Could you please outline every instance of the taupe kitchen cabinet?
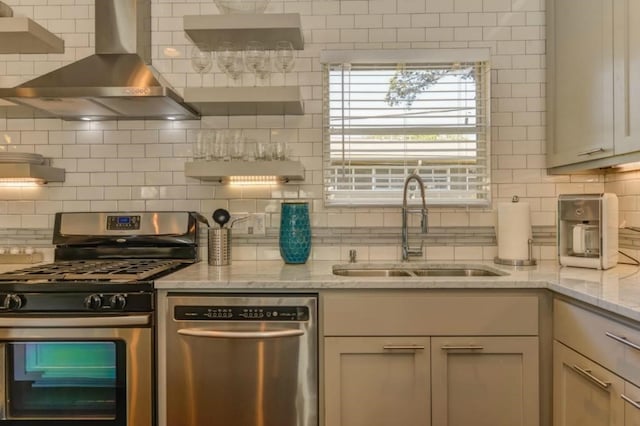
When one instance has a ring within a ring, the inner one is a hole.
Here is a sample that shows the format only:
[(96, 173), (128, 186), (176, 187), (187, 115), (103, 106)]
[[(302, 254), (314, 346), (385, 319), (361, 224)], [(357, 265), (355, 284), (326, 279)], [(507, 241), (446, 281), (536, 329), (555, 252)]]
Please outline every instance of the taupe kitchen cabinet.
[(585, 307), (557, 298), (554, 302), (554, 365), (553, 371), (554, 393), (554, 426), (601, 425), (627, 426), (640, 424), (640, 332), (640, 328), (637, 323), (613, 316), (594, 309)]
[(530, 426), (539, 425), (538, 384), (538, 337), (498, 337), (474, 336), (472, 337), (435, 337), (431, 338), (432, 386), (432, 417), (434, 425), (463, 426)]
[(431, 424), (430, 399), (430, 358), (429, 338), (421, 337), (329, 337), (324, 340), (325, 350), (325, 387), (330, 390), (326, 395), (325, 403), (328, 408), (325, 415), (325, 425), (374, 426), (404, 425), (427, 426)]
[(329, 291), (321, 295), (323, 327), (324, 426), (392, 425), (399, 424), (453, 426), (461, 425), (532, 426), (540, 424), (539, 371), (539, 295), (485, 290), (480, 291), (464, 290), (403, 290)]
[(636, 95), (640, 89), (640, 27), (636, 23), (640, 17), (640, 2), (627, 0), (547, 0), (547, 166), (551, 171), (560, 173), (609, 166), (640, 159), (640, 98)]
[(554, 347), (554, 426), (624, 426), (624, 402), (620, 397), (624, 387), (624, 381), (611, 372), (585, 357), (556, 341)]

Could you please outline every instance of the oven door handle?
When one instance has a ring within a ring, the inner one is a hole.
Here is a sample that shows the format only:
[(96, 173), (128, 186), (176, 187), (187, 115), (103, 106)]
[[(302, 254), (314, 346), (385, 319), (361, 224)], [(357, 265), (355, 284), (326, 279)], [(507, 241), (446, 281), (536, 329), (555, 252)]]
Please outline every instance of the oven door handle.
[(256, 339), (254, 338), (262, 339), (277, 338), (299, 336), (303, 335), (305, 331), (298, 329), (277, 330), (271, 331), (232, 331), (210, 330), (193, 328), (195, 329), (179, 329), (178, 334), (197, 337), (217, 338), (238, 339)]
[(150, 315), (124, 315), (126, 316), (84, 317), (46, 317), (41, 318), (31, 317), (0, 317), (0, 327), (33, 328), (50, 328), (54, 327), (63, 328), (78, 328), (103, 327), (111, 327), (145, 325), (150, 325)]
[(7, 420), (8, 415), (7, 410), (7, 394), (6, 389), (7, 383), (6, 379), (7, 345), (6, 343), (0, 343), (0, 420)]

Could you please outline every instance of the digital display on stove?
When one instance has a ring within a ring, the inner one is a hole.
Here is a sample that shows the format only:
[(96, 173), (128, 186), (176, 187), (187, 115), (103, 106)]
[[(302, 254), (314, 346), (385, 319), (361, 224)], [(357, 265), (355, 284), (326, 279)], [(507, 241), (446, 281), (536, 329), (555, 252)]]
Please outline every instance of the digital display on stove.
[(134, 215), (119, 215), (117, 216), (107, 216), (107, 230), (140, 230), (140, 216)]

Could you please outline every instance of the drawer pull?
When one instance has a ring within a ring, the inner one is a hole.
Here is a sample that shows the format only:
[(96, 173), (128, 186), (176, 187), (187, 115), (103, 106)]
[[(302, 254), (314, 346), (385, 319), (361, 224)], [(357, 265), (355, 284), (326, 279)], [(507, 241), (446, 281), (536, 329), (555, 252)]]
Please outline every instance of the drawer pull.
[(621, 398), (625, 401), (629, 403), (629, 404), (638, 409), (640, 409), (640, 402), (635, 401), (623, 394), (621, 394)]
[(640, 345), (634, 343), (630, 341), (625, 337), (618, 336), (612, 333), (608, 332), (605, 332), (606, 336), (626, 345), (636, 350), (640, 350)]
[(605, 151), (605, 149), (601, 147), (596, 148), (592, 149), (586, 151), (580, 152), (576, 155), (581, 156), (586, 156)]
[(472, 345), (445, 345), (441, 346), (441, 349), (446, 351), (453, 350), (484, 350), (483, 346), (479, 345), (475, 345), (471, 344)]
[(426, 348), (422, 345), (384, 345), (383, 348), (385, 350), (411, 350), (415, 351), (419, 350), (423, 350)]
[(591, 370), (584, 369), (576, 365), (572, 365), (572, 369), (584, 377), (593, 382), (603, 389), (607, 390), (611, 384), (612, 383), (605, 382), (599, 379), (593, 375), (591, 374)]

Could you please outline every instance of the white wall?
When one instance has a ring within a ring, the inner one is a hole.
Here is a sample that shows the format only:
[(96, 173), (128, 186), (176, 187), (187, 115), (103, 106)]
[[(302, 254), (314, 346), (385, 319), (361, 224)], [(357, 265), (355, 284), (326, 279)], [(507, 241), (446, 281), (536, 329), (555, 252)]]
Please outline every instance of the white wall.
[[(307, 113), (303, 116), (271, 117), (207, 117), (191, 122), (123, 121), (87, 123), (65, 122), (56, 119), (0, 118), (0, 136), (6, 133), (21, 151), (37, 152), (53, 159), (53, 165), (67, 169), (67, 182), (39, 188), (0, 188), (0, 229), (51, 228), (53, 212), (80, 210), (197, 210), (209, 216), (214, 209), (223, 206), (233, 211), (267, 212), (270, 226), (277, 227), (280, 200), (300, 198), (312, 201), (313, 228), (335, 235), (360, 229), (397, 229), (400, 225), (399, 209), (326, 209), (322, 201), (322, 77), (318, 54), (324, 49), (466, 48), (471, 47), (490, 47), (492, 55), (492, 185), (494, 201), (510, 200), (514, 194), (531, 204), (534, 227), (554, 227), (557, 194), (603, 191), (603, 176), (547, 176), (544, 169), (545, 109), (545, 0), (367, 0), (315, 1), (272, 1), (266, 12), (301, 13), (306, 48), (299, 55), (293, 75), (288, 75), (286, 83), (301, 85)], [(183, 166), (190, 154), (190, 144), (200, 127), (241, 127), (253, 139), (268, 138), (272, 130), (282, 130), (289, 140), (293, 156), (304, 163), (307, 173), (305, 184), (243, 189), (208, 184), (184, 177)], [(19, 15), (27, 15), (66, 40), (65, 54), (44, 55), (0, 55), (0, 86), (10, 87), (93, 52), (93, 2), (88, 0), (4, 0)], [(200, 76), (191, 69), (188, 54), (191, 45), (182, 29), (182, 15), (218, 13), (213, 2), (153, 0), (153, 65), (178, 89), (201, 85)], [(431, 228), (492, 227), (496, 216), (492, 210), (430, 209)], [(441, 242), (431, 246), (426, 254), (462, 258), (492, 258), (496, 252), (491, 244), (450, 245)], [(364, 258), (398, 258), (397, 245), (377, 247), (362, 243)], [(334, 242), (315, 245), (314, 258), (342, 258), (346, 250), (335, 250)], [(246, 246), (235, 253), (244, 258), (277, 258), (277, 252)], [(225, 77), (214, 67), (215, 74), (205, 75), (204, 85), (226, 85)], [(538, 250), (538, 257), (553, 258), (555, 251), (551, 244)], [(165, 47), (176, 47), (183, 55), (174, 59), (162, 55)], [(273, 74), (271, 84), (282, 84), (281, 74)], [(248, 74), (244, 83), (253, 84)]]

